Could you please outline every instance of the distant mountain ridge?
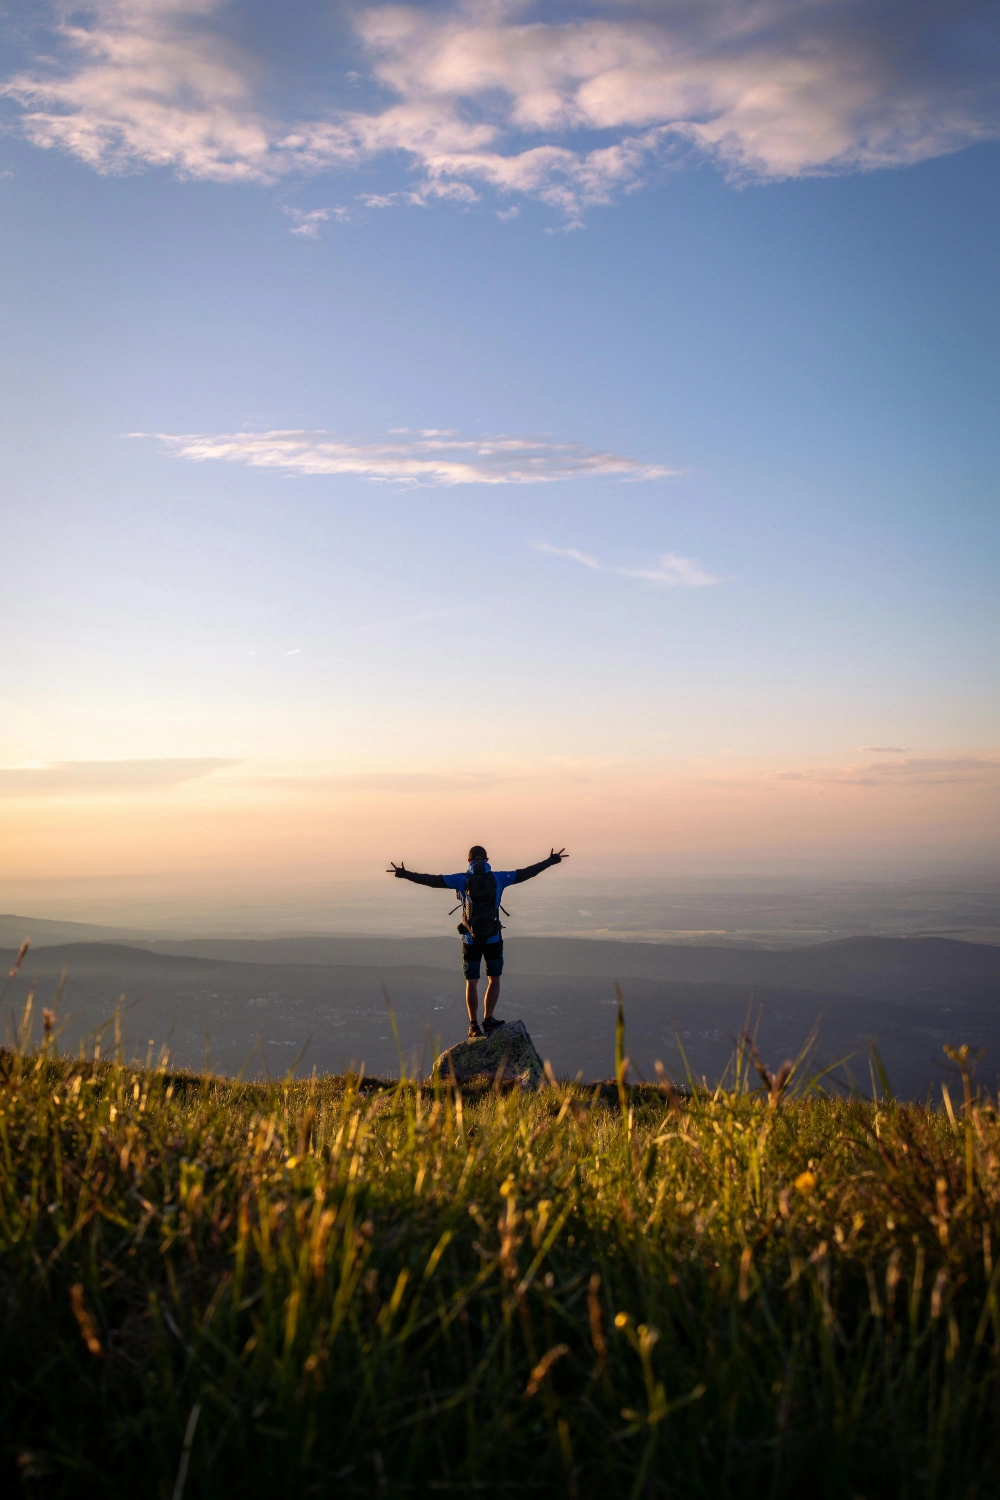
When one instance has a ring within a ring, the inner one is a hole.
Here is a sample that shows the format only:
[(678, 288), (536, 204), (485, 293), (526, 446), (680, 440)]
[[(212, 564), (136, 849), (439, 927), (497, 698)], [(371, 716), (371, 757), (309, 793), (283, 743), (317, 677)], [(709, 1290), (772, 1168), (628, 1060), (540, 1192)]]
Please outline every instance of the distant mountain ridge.
[[(939, 937), (855, 937), (793, 947), (719, 946), (508, 935), (505, 939), (509, 972), (535, 976), (575, 976), (624, 980), (630, 978), (830, 991), (906, 1003), (945, 999), (950, 991), (1000, 999), (1000, 946)], [(54, 958), (58, 951), (89, 968), (94, 960), (110, 961), (116, 948), (137, 973), (145, 965), (140, 956), (242, 965), (371, 968), (429, 967), (451, 970), (458, 964), (458, 940), (453, 937), (297, 936), (259, 939), (213, 938), (183, 940), (123, 940), (117, 933), (88, 928), (86, 938), (74, 934), (64, 942), (32, 940), (33, 946)], [(0, 917), (0, 947), (16, 948), (21, 940), (3, 942), (3, 923), (19, 920)], [(50, 923), (50, 928), (80, 928), (85, 924)]]
[(98, 924), (23, 916), (18, 914), (2, 913), (0, 917), (0, 948), (12, 947), (16, 949), (27, 938), (35, 948), (78, 942), (120, 941), (124, 942), (155, 940), (155, 934), (117, 926), (102, 926)]
[[(616, 979), (637, 978), (704, 983), (760, 985), (835, 991), (903, 1001), (934, 996), (950, 983), (1000, 988), (1000, 946), (940, 938), (852, 938), (802, 946), (773, 948), (625, 942), (584, 938), (508, 936), (506, 942), (509, 969), (537, 976), (576, 975)], [(398, 967), (411, 965), (454, 966), (458, 950), (455, 938), (350, 938), (332, 937), (248, 940), (212, 939), (152, 944), (151, 951), (170, 955), (242, 962)]]
[[(820, 1056), (826, 1063), (853, 1054), (867, 1083), (866, 1048), (875, 1037), (899, 1093), (919, 1097), (942, 1076), (944, 1042), (986, 1049), (983, 1079), (994, 1078), (1000, 1056), (1000, 947), (942, 939), (851, 938), (797, 949), (705, 948), (578, 939), (511, 937), (500, 1014), (525, 1021), (541, 1052), (561, 1076), (608, 1077), (612, 1069), (616, 980), (625, 988), (629, 1054), (637, 1071), (651, 1078), (656, 1058), (682, 1077), (687, 1064), (711, 1081), (719, 1076), (743, 1027), (761, 1017), (759, 1041), (770, 1061), (796, 1053), (814, 1023), (820, 1021)], [(37, 984), (36, 1019), (65, 974), (62, 1045), (108, 1044), (107, 1022), (123, 995), (128, 1056), (167, 1044), (177, 1064), (236, 1072), (246, 1065), (282, 1074), (304, 1045), (309, 1047), (306, 1064), (331, 1073), (361, 1062), (380, 1074), (395, 1072), (399, 1061), (383, 995), (388, 990), (409, 1066), (416, 1066), (465, 1033), (458, 939), (327, 939), (201, 940), (142, 948), (119, 942), (80, 942), (32, 949), (7, 998), (8, 1025), (15, 1020), (30, 987)], [(337, 956), (341, 962), (303, 962), (321, 954)], [(0, 952), (0, 967), (13, 961), (12, 947)]]

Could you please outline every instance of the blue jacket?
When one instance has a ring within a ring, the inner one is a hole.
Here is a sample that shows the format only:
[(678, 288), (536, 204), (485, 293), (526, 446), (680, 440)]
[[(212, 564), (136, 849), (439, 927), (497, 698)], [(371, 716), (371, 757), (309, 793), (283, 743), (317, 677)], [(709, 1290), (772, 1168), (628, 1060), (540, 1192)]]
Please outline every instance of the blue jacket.
[[(508, 886), (520, 883), (536, 876), (546, 869), (561, 862), (560, 855), (553, 855), (533, 865), (512, 871), (493, 871), (488, 862), (481, 862), (484, 869), (495, 876), (497, 889), (497, 914), (503, 893)], [(401, 867), (395, 871), (396, 877), (407, 879), (419, 884), (434, 888), (447, 888), (455, 891), (461, 899), (465, 897), (468, 875), (472, 868), (471, 863), (465, 872), (447, 875), (432, 875), (413, 872)], [(502, 933), (498, 932), (489, 942), (500, 942)]]

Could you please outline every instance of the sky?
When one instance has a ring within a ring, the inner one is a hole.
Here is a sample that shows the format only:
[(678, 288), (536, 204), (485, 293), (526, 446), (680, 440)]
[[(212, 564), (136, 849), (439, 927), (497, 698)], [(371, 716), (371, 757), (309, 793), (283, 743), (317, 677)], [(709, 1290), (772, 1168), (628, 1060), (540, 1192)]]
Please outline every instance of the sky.
[(923, 872), (996, 860), (1000, 830), (998, 627), (1000, 11), (978, 0), (753, 0), (428, 3), (414, 6), (133, 0), (15, 4), (5, 14), (0, 87), (0, 466), (4, 577), (0, 600), (0, 905), (55, 916), (229, 903), (240, 890), (306, 893), (381, 877), (390, 857), (420, 869), (459, 869), (473, 840), (507, 868), (567, 845), (578, 879), (784, 869)]

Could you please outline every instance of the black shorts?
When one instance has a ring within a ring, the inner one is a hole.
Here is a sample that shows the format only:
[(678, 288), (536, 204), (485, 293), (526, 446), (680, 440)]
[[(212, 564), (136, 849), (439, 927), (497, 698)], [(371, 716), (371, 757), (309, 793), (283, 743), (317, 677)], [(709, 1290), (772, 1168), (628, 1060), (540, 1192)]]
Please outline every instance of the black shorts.
[(485, 958), (487, 977), (499, 977), (503, 970), (503, 939), (492, 942), (462, 942), (462, 957), (464, 977), (468, 980), (479, 980), (481, 973), (481, 960)]

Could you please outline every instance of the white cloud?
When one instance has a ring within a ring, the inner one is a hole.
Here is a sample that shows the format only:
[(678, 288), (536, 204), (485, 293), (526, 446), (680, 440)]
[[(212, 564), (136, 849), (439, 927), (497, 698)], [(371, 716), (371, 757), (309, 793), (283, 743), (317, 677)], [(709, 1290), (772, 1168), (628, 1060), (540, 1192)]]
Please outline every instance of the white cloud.
[(254, 98), (252, 59), (227, 46), (212, 25), (221, 6), (214, 0), (99, 0), (73, 23), (58, 8), (49, 40), (51, 52), (5, 83), (4, 92), (24, 107), (22, 129), (37, 146), (63, 148), (102, 172), (137, 166), (169, 166), (183, 176), (221, 180), (267, 180), (280, 174), (280, 163), (270, 161), (280, 147)]
[[(307, 211), (292, 207), (285, 207), (285, 213), (294, 221), (290, 232), (295, 235), (316, 239), (319, 235), (319, 230), (322, 224), (330, 220), (334, 215), (334, 211), (327, 209), (320, 209)], [(346, 218), (347, 214), (343, 212), (338, 212), (335, 217)]]
[(667, 476), (670, 470), (572, 443), (556, 443), (547, 439), (498, 436), (463, 438), (434, 428), (411, 433), (403, 429), (378, 442), (364, 444), (341, 442), (324, 432), (284, 431), (205, 435), (130, 434), (137, 437), (155, 437), (170, 454), (195, 461), (219, 460), (307, 475), (356, 475), (377, 481), (436, 486), (467, 484), (527, 484), (586, 477), (646, 480)]
[(573, 548), (561, 548), (545, 543), (533, 543), (534, 550), (566, 558), (592, 569), (672, 587), (694, 588), (710, 586), (722, 581), (720, 577), (712, 574), (694, 560), (672, 553), (663, 553), (656, 565), (646, 568), (629, 568), (604, 564), (592, 556)]
[[(5, 92), (23, 107), (22, 129), (36, 145), (63, 148), (101, 171), (164, 165), (187, 177), (271, 182), (293, 171), (316, 171), (401, 152), (418, 170), (414, 184), (367, 200), (374, 204), (441, 196), (472, 202), (483, 188), (534, 197), (561, 209), (573, 224), (585, 207), (637, 186), (664, 155), (691, 152), (716, 161), (729, 176), (767, 180), (917, 162), (1000, 134), (995, 6), (988, 0), (929, 0), (901, 6), (894, 0), (705, 0), (667, 5), (649, 0), (566, 0), (556, 9), (535, 0), (444, 0), (420, 5), (370, 5), (342, 13), (353, 28), (365, 71), (342, 72), (344, 58), (325, 58), (329, 80), (345, 78), (370, 98), (368, 109), (345, 108), (332, 92), (307, 119), (279, 103), (277, 78), (238, 10), (220, 0), (92, 0), (85, 11), (54, 9), (41, 56), (6, 81)], [(325, 44), (319, 32), (301, 42), (303, 74)]]

